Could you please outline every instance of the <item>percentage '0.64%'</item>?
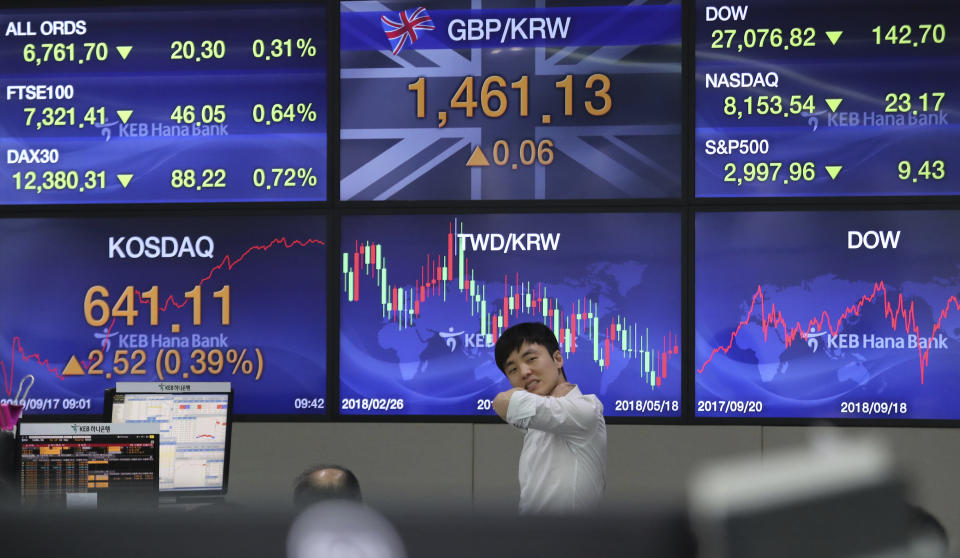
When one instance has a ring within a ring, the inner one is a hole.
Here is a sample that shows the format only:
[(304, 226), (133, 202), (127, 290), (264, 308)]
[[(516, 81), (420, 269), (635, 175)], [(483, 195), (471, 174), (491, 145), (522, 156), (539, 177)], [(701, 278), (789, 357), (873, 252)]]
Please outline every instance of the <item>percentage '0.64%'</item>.
[(287, 104), (279, 103), (269, 106), (262, 104), (257, 104), (252, 107), (252, 116), (254, 123), (263, 124), (268, 126), (274, 123), (287, 122), (311, 123), (316, 121), (318, 116), (316, 111), (313, 107), (312, 103), (307, 102), (305, 103), (291, 103)]

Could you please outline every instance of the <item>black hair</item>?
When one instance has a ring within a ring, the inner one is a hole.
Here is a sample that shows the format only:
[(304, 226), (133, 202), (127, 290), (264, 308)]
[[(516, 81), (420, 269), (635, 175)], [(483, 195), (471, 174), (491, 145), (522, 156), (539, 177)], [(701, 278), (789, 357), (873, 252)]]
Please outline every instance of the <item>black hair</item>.
[[(495, 360), (499, 369), (505, 373), (504, 367), (508, 358), (524, 344), (533, 344), (543, 346), (552, 358), (559, 349), (559, 343), (553, 331), (544, 324), (536, 322), (525, 322), (516, 324), (503, 331), (495, 345)], [(565, 373), (562, 366), (560, 370), (566, 380)]]
[[(317, 465), (306, 470), (296, 478), (294, 492), (294, 503), (299, 509), (321, 501), (337, 499), (343, 500), (362, 501), (362, 497), (358, 480), (354, 473), (347, 468), (335, 465)], [(318, 483), (313, 474), (323, 470), (333, 470), (343, 473), (336, 481), (328, 483)]]

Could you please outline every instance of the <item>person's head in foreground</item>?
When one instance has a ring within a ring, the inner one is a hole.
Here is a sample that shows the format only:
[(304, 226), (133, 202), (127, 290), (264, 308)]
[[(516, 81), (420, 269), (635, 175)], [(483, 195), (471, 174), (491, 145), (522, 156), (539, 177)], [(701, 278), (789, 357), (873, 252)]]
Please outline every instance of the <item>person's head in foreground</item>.
[(567, 383), (563, 365), (563, 359), (557, 339), (551, 329), (540, 323), (529, 322), (514, 325), (503, 332), (495, 346), (495, 358), (497, 366), (504, 372), (513, 387), (521, 388), (529, 392), (540, 395), (550, 395), (559, 386)]
[(394, 526), (384, 517), (373, 509), (360, 503), (347, 500), (329, 500), (314, 504), (301, 512), (291, 527), (288, 535), (286, 558), (406, 558), (407, 554), (402, 539)]
[(294, 490), (294, 502), (297, 507), (301, 508), (317, 502), (329, 500), (346, 500), (360, 502), (362, 498), (358, 478), (348, 469), (334, 465), (321, 465), (309, 469), (303, 472), (297, 479)]

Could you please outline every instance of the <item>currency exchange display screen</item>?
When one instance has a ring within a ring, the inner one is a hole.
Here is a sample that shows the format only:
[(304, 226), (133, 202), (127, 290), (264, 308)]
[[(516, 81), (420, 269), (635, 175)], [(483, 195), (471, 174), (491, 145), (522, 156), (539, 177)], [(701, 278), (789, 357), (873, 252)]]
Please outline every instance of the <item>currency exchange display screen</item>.
[(957, 231), (957, 211), (798, 211), (794, 212), (731, 212), (701, 213), (696, 217), (695, 296), (695, 417), (910, 419), (959, 419), (960, 377), (955, 373), (960, 365), (960, 246), (943, 240)]
[(695, 135), (696, 193), (697, 197), (955, 195), (960, 193), (960, 181), (951, 169), (960, 132), (953, 121), (958, 109), (960, 78), (960, 14), (954, 3), (940, 0), (893, 1), (889, 0), (766, 0), (762, 2), (719, 2), (696, 0), (696, 131)]
[(512, 324), (532, 321), (546, 324), (557, 334), (568, 380), (601, 398), (606, 416), (678, 417), (681, 413), (681, 309), (680, 214), (674, 213), (584, 214), (501, 214), (344, 216), (341, 238), (340, 301), (340, 413), (348, 415), (431, 415), (474, 416), (493, 415), (491, 403), (495, 394), (512, 387), (494, 362), (493, 347), (501, 332)]
[(234, 413), (249, 415), (317, 415), (326, 413), (326, 221), (325, 217), (285, 215), (281, 217), (236, 215), (174, 218), (147, 217), (16, 219), (0, 220), (0, 260), (9, 271), (0, 280), (0, 372), (3, 382), (0, 400), (9, 400), (28, 373), (37, 379), (26, 405), (26, 414), (103, 414), (103, 391), (119, 382), (230, 382), (234, 391)]
[(341, 1), (341, 120), (340, 200), (610, 199), (615, 198), (679, 198), (681, 193), (681, 6), (679, 0), (644, 3), (609, 0), (601, 2), (566, 2), (523, 0), (426, 0), (419, 2), (391, 0), (383, 2)]
[(319, 201), (326, 199), (327, 121), (325, 11), (322, 4), (298, 5), (271, 4), (256, 6), (68, 8), (52, 9), (0, 10), (0, 92), (4, 109), (0, 111), (0, 146), (5, 160), (0, 167), (0, 204), (50, 204)]

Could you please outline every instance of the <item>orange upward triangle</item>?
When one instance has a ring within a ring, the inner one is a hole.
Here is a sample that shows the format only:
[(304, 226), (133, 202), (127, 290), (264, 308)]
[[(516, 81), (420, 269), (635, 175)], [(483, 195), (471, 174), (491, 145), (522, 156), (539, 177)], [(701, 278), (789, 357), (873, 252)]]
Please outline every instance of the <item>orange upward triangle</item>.
[(489, 160), (488, 160), (479, 146), (477, 146), (470, 157), (465, 166), (471, 167), (478, 166), (490, 166)]

